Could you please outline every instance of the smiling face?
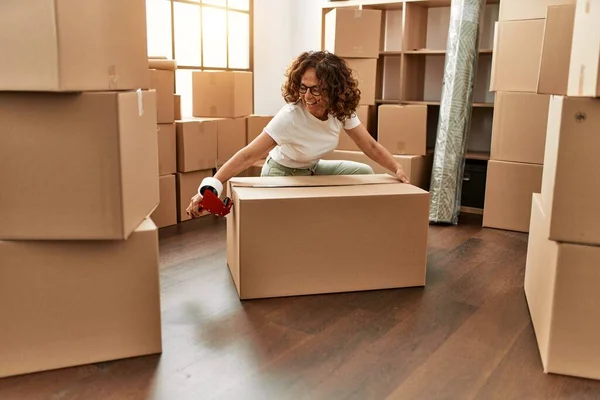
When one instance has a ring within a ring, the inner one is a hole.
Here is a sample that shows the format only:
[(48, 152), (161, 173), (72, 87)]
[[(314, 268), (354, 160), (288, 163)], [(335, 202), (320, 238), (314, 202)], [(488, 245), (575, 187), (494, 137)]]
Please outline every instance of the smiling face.
[(320, 82), (316, 75), (316, 72), (314, 68), (308, 68), (301, 78), (300, 93), (302, 101), (309, 112), (316, 117), (320, 119), (327, 119), (327, 98), (320, 88)]

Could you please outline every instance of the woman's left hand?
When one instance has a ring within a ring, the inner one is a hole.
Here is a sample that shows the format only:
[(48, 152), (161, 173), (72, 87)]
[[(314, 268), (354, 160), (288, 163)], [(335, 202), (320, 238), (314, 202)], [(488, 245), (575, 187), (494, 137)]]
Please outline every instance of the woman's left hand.
[(408, 178), (402, 166), (399, 165), (396, 171), (396, 176), (401, 182), (406, 183), (410, 183)]

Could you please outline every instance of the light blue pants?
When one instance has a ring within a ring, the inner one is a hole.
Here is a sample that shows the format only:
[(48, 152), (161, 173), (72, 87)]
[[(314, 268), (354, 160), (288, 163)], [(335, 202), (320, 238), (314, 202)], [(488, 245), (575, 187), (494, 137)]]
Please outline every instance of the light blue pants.
[(310, 168), (289, 168), (278, 163), (268, 156), (262, 168), (261, 176), (297, 176), (320, 175), (355, 175), (374, 174), (373, 168), (366, 164), (352, 161), (342, 160), (321, 160), (314, 166)]

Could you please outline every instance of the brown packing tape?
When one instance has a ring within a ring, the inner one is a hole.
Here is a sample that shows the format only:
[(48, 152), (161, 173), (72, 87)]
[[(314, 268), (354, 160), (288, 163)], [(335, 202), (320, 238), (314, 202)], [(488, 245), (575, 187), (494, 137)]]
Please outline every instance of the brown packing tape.
[(110, 90), (114, 90), (118, 89), (118, 76), (116, 72), (116, 66), (111, 64), (108, 68), (108, 76), (109, 86)]
[(353, 186), (383, 184), (400, 184), (399, 180), (387, 174), (376, 174), (374, 175), (326, 175), (304, 176), (264, 177), (252, 177), (234, 178), (230, 179), (231, 185), (235, 187), (266, 188), (312, 187), (337, 186)]
[(354, 11), (354, 18), (357, 19), (361, 18), (362, 16), (362, 6), (359, 7), (359, 8)]
[(212, 85), (216, 85), (218, 83), (217, 80), (217, 73), (208, 73), (209, 79), (209, 84)]
[(217, 114), (217, 106), (213, 105), (209, 107), (209, 116), (216, 116)]
[(157, 59), (149, 59), (149, 68), (151, 69), (164, 70), (168, 70), (173, 71), (177, 69), (177, 65), (175, 60)]

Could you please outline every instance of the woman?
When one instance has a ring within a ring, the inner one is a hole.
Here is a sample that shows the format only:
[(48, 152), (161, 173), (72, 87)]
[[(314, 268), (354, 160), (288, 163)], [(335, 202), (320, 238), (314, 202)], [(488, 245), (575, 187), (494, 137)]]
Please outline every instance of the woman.
[(319, 160), (323, 156), (337, 147), (342, 128), (348, 134), (362, 151), (370, 158), (395, 174), (400, 181), (408, 183), (408, 179), (402, 167), (385, 148), (375, 141), (358, 118), (355, 112), (360, 100), (360, 93), (357, 82), (352, 75), (352, 71), (343, 59), (326, 51), (303, 52), (291, 65), (286, 72), (287, 79), (282, 88), (282, 93), (286, 103), (267, 125), (259, 136), (244, 148), (239, 151), (218, 170), (214, 177), (204, 179), (200, 185), (198, 194), (193, 197), (186, 213), (193, 218), (200, 216), (199, 205), (202, 199), (201, 193), (207, 187), (213, 187), (219, 197), (222, 192), (224, 183), (268, 154), (266, 161), (262, 169), (261, 176), (334, 175), (373, 174), (372, 168), (366, 164), (348, 161)]

